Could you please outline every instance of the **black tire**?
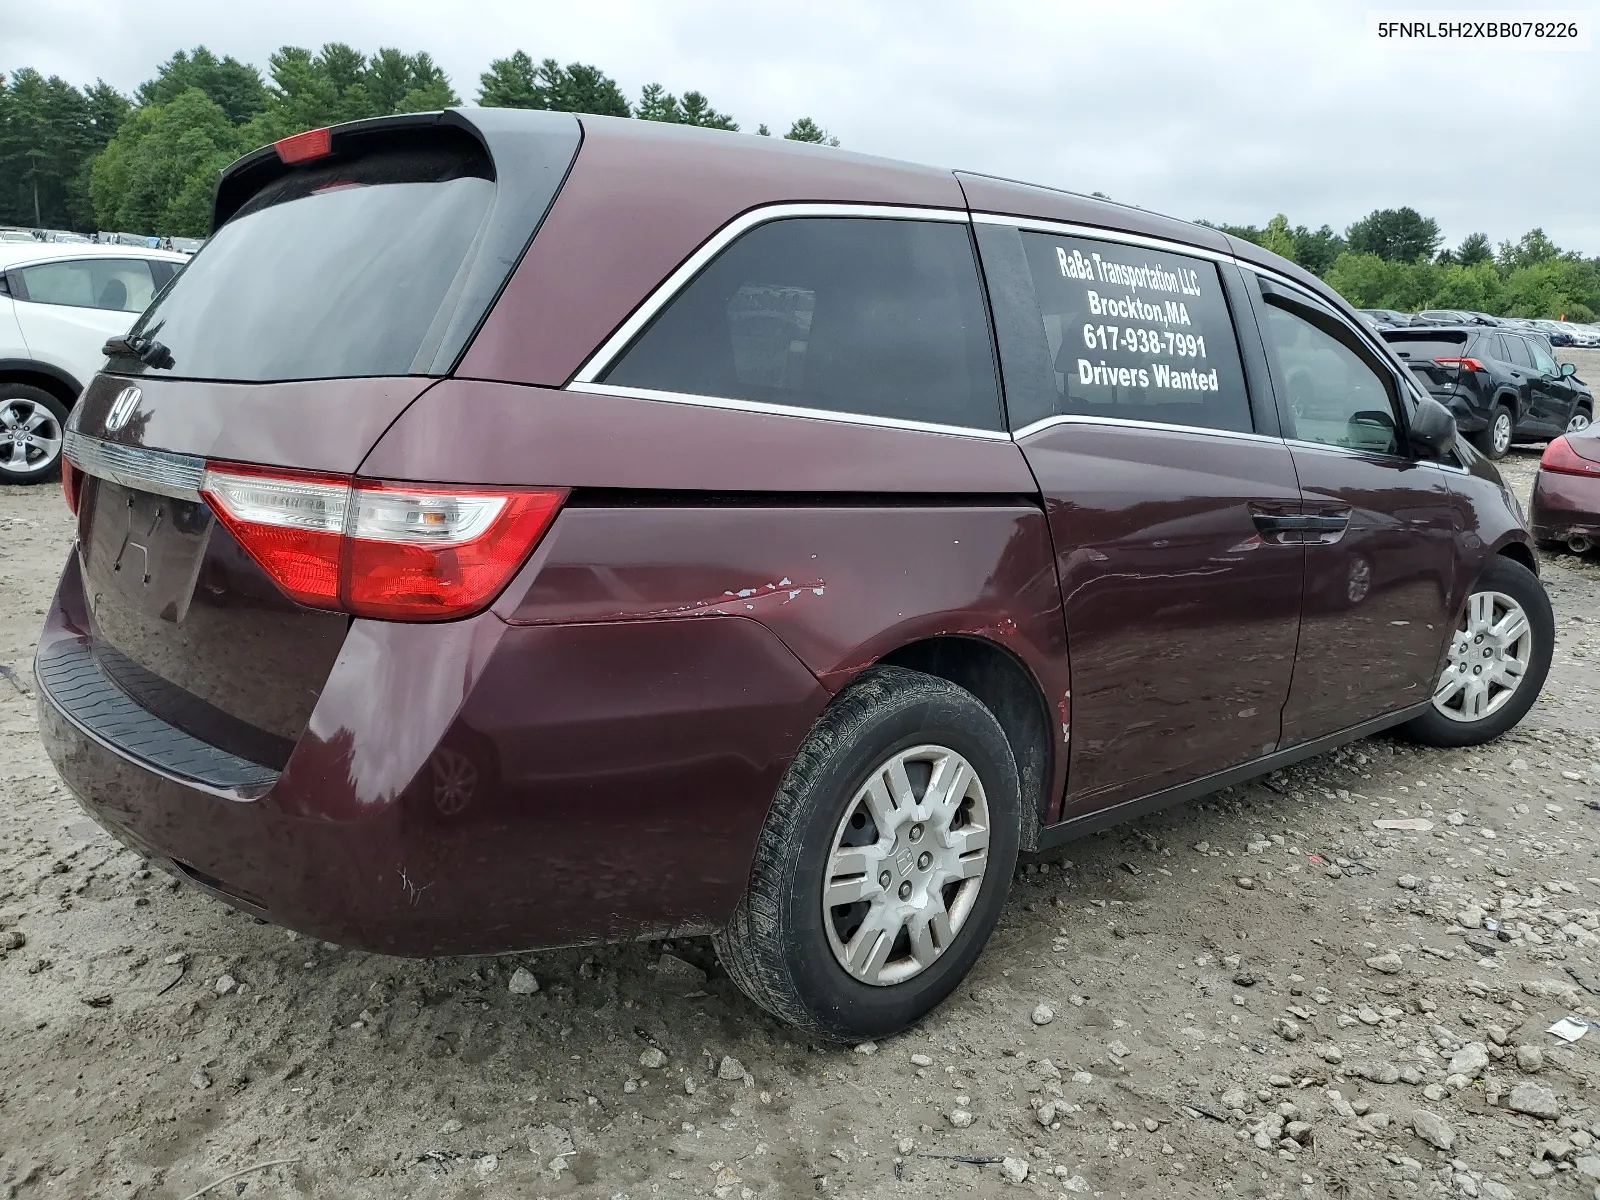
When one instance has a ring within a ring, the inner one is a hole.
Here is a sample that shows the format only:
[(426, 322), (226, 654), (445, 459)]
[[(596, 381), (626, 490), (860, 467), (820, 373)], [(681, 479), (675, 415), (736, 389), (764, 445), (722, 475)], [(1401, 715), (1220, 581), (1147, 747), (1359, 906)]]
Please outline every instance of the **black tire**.
[(1585, 420), (1584, 429), (1585, 431), (1593, 421), (1593, 416), (1591, 404), (1586, 402), (1579, 402), (1569, 416), (1568, 428), (1563, 432), (1579, 432), (1571, 428), (1572, 422), (1581, 415)]
[(17, 409), (45, 410), (49, 421), (54, 423), (54, 448), (34, 461), (33, 450), (25, 449), (24, 456), (31, 461), (25, 469), (14, 469), (9, 461), (13, 451), (12, 431), (8, 422), (0, 424), (0, 483), (29, 484), (42, 482), (56, 476), (60, 467), (60, 449), (68, 415), (68, 407), (52, 394), (39, 388), (15, 382), (0, 382), (0, 420)]
[[(1510, 559), (1498, 556), (1474, 584), (1464, 604), (1462, 622), (1475, 594), (1495, 591), (1513, 598), (1526, 614), (1533, 638), (1527, 668), (1506, 701), (1497, 710), (1474, 722), (1450, 718), (1431, 705), (1427, 713), (1407, 723), (1403, 728), (1412, 739), (1426, 745), (1438, 747), (1460, 747), (1481, 744), (1497, 738), (1518, 724), (1536, 701), (1550, 668), (1554, 638), (1554, 619), (1548, 596), (1536, 575), (1526, 567)], [(1458, 628), (1452, 630), (1452, 640), (1458, 635)]]
[[(713, 938), (720, 960), (732, 979), (751, 1000), (778, 1018), (809, 1033), (839, 1041), (886, 1037), (911, 1025), (937, 1006), (965, 977), (980, 954), (1002, 910), (1017, 858), (1021, 810), (1017, 770), (1011, 747), (994, 715), (967, 691), (946, 680), (903, 668), (877, 667), (868, 670), (830, 705), (805, 739), (779, 787), (760, 838), (749, 884), (728, 926)], [(909, 979), (885, 985), (865, 983), (845, 971), (830, 945), (822, 890), (834, 839), (858, 792), (877, 768), (893, 755), (926, 742), (954, 750), (968, 761), (982, 786), (989, 813), (989, 857), (976, 898), (949, 947)]]
[[(1484, 429), (1470, 435), (1470, 439), (1475, 447), (1486, 457), (1496, 461), (1505, 457), (1516, 437), (1516, 425), (1514, 411), (1505, 403), (1499, 403), (1491, 410), (1488, 422)], [(1509, 435), (1502, 446), (1497, 451), (1495, 435), (1496, 425), (1503, 420), (1509, 423)]]

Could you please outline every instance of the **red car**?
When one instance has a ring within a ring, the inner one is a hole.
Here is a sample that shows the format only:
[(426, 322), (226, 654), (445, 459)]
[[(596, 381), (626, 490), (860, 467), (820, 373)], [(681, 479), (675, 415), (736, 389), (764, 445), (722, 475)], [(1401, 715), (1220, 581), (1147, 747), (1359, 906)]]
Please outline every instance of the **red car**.
[(1563, 543), (1574, 553), (1583, 554), (1600, 542), (1600, 436), (1591, 425), (1580, 432), (1566, 434), (1551, 441), (1542, 455), (1532, 496), (1530, 522), (1533, 534), (1539, 541), (1549, 544)]
[(1394, 726), (1432, 745), (1473, 745), (1506, 731), (1534, 702), (1550, 660), (1553, 624), (1527, 531), (1497, 474), (1341, 299), (1293, 265), (1211, 229), (1056, 190), (717, 131), (546, 112), (456, 110), (311, 131), (246, 156), (221, 177), (212, 238), (110, 354), (70, 420), (65, 484), (78, 532), (36, 655), (42, 732), (60, 775), (111, 833), (218, 898), (314, 936), (395, 955), (495, 953), (590, 941), (710, 933), (731, 977), (771, 1013), (829, 1037), (877, 1037), (917, 1020), (974, 964), (1001, 910), (1017, 857)]

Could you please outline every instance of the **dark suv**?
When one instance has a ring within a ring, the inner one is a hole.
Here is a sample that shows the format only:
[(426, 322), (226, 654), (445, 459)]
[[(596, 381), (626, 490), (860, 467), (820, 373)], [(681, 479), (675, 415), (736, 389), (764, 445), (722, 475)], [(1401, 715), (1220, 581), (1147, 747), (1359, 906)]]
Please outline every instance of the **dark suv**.
[(1059, 191), (714, 130), (541, 112), (463, 109), (311, 131), (242, 158), (220, 179), (211, 238), (132, 330), (74, 412), (65, 453), (78, 533), (36, 653), (42, 734), (61, 776), (104, 827), (181, 878), (241, 908), (319, 937), (391, 954), (495, 953), (606, 939), (711, 933), (730, 976), (771, 1013), (831, 1037), (873, 1037), (904, 1027), (952, 991), (978, 956), (1001, 911), (1017, 857), (1394, 726), (1434, 746), (1481, 743), (1520, 721), (1543, 685), (1554, 629), (1527, 532), (1498, 476), (1339, 297), (1294, 265), (1214, 230)]
[(1592, 393), (1575, 377), (1576, 367), (1569, 363), (1556, 364), (1541, 338), (1508, 328), (1492, 330), (1476, 326), (1390, 329), (1380, 333), (1428, 390), (1452, 411), (1459, 427), (1486, 456), (1499, 460), (1515, 442), (1541, 441), (1589, 427), (1594, 414)]

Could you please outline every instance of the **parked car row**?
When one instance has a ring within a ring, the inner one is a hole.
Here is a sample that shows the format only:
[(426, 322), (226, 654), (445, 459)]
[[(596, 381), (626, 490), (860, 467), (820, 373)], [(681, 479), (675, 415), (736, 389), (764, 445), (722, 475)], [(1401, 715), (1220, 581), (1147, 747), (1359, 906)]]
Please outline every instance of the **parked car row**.
[(176, 236), (143, 235), (120, 232), (100, 231), (91, 236), (71, 231), (38, 228), (12, 227), (0, 227), (0, 242), (30, 242), (115, 245), (175, 251), (187, 255), (195, 254), (205, 239)]
[(1380, 331), (1422, 325), (1465, 326), (1473, 325), (1496, 328), (1509, 328), (1539, 333), (1553, 346), (1600, 347), (1600, 324), (1585, 324), (1577, 322), (1493, 316), (1489, 314), (1468, 310), (1431, 309), (1409, 314), (1390, 309), (1370, 308), (1357, 310), (1370, 327)]
[[(999, 919), (1020, 849), (1044, 849), (1394, 726), (1430, 746), (1471, 746), (1506, 733), (1535, 703), (1551, 659), (1555, 625), (1526, 526), (1505, 483), (1393, 350), (1316, 277), (1221, 231), (1047, 188), (805, 146), (604, 117), (493, 108), (384, 118), (298, 135), (239, 160), (218, 182), (213, 240), (119, 339), (71, 417), (64, 484), (78, 530), (35, 655), (40, 733), (62, 780), (107, 829), (164, 869), (230, 904), (318, 937), (393, 955), (481, 954), (678, 932), (710, 932), (730, 976), (758, 1005), (813, 1034), (855, 1040), (892, 1035), (957, 989)], [(1416, 360), (1516, 352), (1461, 337), (1411, 347)]]

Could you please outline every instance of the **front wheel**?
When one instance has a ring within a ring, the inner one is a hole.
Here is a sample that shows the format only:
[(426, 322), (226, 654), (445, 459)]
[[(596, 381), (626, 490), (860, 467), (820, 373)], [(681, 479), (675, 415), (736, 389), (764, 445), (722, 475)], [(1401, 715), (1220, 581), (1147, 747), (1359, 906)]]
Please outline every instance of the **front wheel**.
[(969, 972), (998, 920), (1017, 858), (1021, 807), (1017, 769), (1008, 741), (992, 713), (967, 691), (943, 679), (900, 668), (871, 668), (833, 702), (804, 741), (780, 787), (762, 832), (749, 884), (729, 925), (714, 938), (720, 961), (744, 993), (774, 1016), (809, 1032), (844, 1041), (885, 1037), (917, 1021), (945, 998)]
[(1476, 581), (1455, 629), (1429, 711), (1404, 727), (1415, 740), (1431, 746), (1454, 747), (1480, 744), (1496, 738), (1515, 726), (1535, 703), (1550, 667), (1554, 637), (1553, 613), (1543, 585), (1529, 569), (1507, 558), (1498, 558)]
[(1579, 433), (1589, 428), (1591, 421), (1590, 411), (1586, 408), (1579, 408), (1571, 416), (1565, 430), (1567, 434)]

